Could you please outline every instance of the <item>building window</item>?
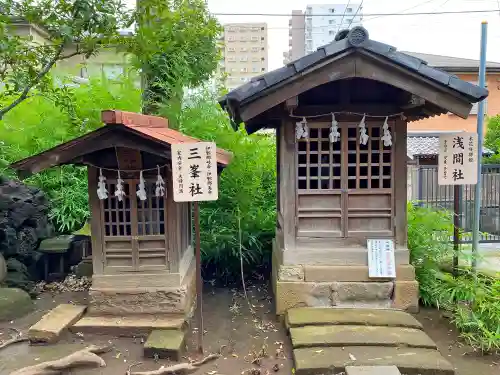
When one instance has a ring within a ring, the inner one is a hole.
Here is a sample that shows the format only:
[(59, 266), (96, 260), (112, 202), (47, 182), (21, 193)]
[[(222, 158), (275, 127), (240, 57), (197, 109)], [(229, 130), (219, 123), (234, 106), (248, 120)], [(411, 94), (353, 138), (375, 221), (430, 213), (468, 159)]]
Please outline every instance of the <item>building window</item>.
[(240, 56), (240, 61), (244, 62), (247, 61), (248, 61), (248, 57), (246, 56), (242, 56), (241, 58)]
[(228, 38), (228, 42), (229, 40), (231, 42), (235, 40), (234, 36), (229, 36)]
[(348, 13), (352, 13), (353, 9), (352, 11), (352, 8), (346, 8), (346, 12)]
[(248, 72), (248, 69), (246, 68), (241, 68), (241, 72), (246, 73)]
[(235, 48), (233, 47), (228, 47), (228, 52), (235, 52)]
[(263, 37), (261, 37), (261, 41), (264, 41), (266, 39)]
[(253, 41), (258, 41), (259, 39), (260, 38), (256, 36), (252, 36), (251, 39)]
[(335, 9), (334, 8), (330, 8), (329, 11), (331, 13), (335, 13)]
[(259, 68), (257, 67), (252, 67), (252, 72), (256, 73), (259, 72)]
[(329, 30), (329, 35), (334, 35), (335, 33), (335, 31), (333, 30)]
[(261, 71), (264, 72), (265, 72), (266, 69), (265, 68), (261, 68)]
[(247, 50), (248, 49), (244, 47), (239, 50), (242, 52), (246, 52)]
[(331, 25), (336, 23), (336, 20), (329, 20), (329, 24)]

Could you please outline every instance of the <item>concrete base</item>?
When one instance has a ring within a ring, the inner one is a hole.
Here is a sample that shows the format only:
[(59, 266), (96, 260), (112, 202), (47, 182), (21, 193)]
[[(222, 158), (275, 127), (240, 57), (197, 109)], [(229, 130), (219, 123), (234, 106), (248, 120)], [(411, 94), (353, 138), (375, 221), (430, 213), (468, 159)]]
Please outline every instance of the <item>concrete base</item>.
[(87, 306), (82, 306), (67, 304), (61, 304), (43, 316), (41, 320), (31, 327), (28, 332), (28, 336), (31, 343), (52, 343), (58, 340), (62, 332), (81, 318)]
[[(93, 279), (93, 285), (89, 292), (89, 301), (88, 316), (126, 316), (139, 314), (148, 315), (181, 314), (187, 316), (192, 310), (196, 295), (196, 284), (194, 263), (181, 281), (176, 274), (148, 274), (130, 275), (124, 286), (124, 274), (97, 277), (97, 282)], [(141, 279), (133, 286), (133, 281), (138, 275)]]
[(144, 346), (143, 353), (145, 358), (152, 358), (171, 359), (175, 361), (180, 361), (185, 350), (185, 333), (179, 330), (154, 330), (149, 336)]
[(368, 265), (343, 265), (336, 261), (332, 265), (322, 264), (309, 264), (283, 265), (282, 250), (275, 245), (273, 251), (272, 280), (275, 297), (277, 315), (283, 315), (289, 308), (302, 307), (353, 307), (376, 308), (393, 308), (413, 312), (418, 311), (418, 284), (415, 280), (415, 271), (413, 266), (408, 264), (397, 264), (396, 269), (396, 279), (370, 279), (368, 271)]

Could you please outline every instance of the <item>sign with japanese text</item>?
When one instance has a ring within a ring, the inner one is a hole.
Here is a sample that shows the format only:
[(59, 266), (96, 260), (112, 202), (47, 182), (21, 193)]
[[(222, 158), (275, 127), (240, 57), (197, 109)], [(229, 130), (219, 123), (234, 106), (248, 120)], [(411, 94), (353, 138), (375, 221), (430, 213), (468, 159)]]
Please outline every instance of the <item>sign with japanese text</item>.
[(396, 278), (394, 241), (390, 239), (367, 239), (368, 255), (369, 277), (372, 278)]
[(464, 132), (452, 134), (440, 134), (439, 140), (438, 185), (453, 185), (476, 184), (478, 168), (477, 161), (478, 139), (476, 133)]
[(175, 144), (171, 146), (172, 158), (173, 198), (175, 202), (213, 201), (218, 199), (218, 188), (216, 152), (216, 144), (212, 142), (200, 142), (196, 143)]

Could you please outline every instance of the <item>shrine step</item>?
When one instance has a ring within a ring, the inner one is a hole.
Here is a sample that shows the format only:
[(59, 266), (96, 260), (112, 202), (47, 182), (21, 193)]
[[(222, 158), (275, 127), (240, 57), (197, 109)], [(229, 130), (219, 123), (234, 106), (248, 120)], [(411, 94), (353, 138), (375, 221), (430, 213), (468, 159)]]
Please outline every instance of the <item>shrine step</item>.
[(144, 357), (151, 358), (170, 359), (176, 361), (180, 361), (185, 350), (185, 332), (178, 330), (153, 330), (144, 345)]
[(158, 316), (146, 315), (133, 315), (124, 317), (112, 316), (85, 316), (73, 325), (70, 329), (73, 332), (97, 334), (115, 335), (123, 337), (136, 337), (140, 336), (144, 337), (148, 335), (154, 330), (183, 330), (187, 325), (185, 317)]
[[(350, 372), (366, 374), (380, 374), (378, 366), (395, 366), (404, 375), (454, 375), (454, 370), (451, 364), (441, 355), (432, 339), (423, 331), (422, 326), (413, 316), (402, 311), (388, 309), (334, 308), (292, 308), (286, 312), (286, 324), (291, 338), (296, 375), (316, 375)], [(372, 368), (362, 370), (358, 366), (367, 366)], [(382, 372), (387, 375), (391, 372)], [(348, 366), (358, 367), (353, 369)]]

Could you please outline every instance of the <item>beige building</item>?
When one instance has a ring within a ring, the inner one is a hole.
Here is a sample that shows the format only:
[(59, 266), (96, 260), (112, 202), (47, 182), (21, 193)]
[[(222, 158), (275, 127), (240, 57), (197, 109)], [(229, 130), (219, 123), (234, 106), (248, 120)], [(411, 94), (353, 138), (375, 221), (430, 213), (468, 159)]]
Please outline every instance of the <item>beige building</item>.
[[(98, 53), (88, 58), (82, 55), (77, 55), (68, 59), (57, 62), (54, 72), (57, 73), (68, 74), (77, 77), (85, 78), (103, 76), (109, 79), (115, 79), (127, 72), (127, 67), (131, 66), (129, 56), (122, 52), (118, 52), (114, 47), (102, 47)], [(38, 45), (50, 43), (49, 34), (41, 27), (32, 24), (22, 20), (12, 22), (14, 27), (12, 31), (16, 34), (23, 37), (29, 38), (33, 43)], [(74, 47), (68, 47), (62, 55), (74, 52)]]
[(260, 75), (268, 71), (268, 29), (266, 23), (232, 23), (224, 25), (224, 33), (222, 38), (224, 43), (224, 47), (222, 51), (221, 72), (226, 74), (226, 85), (229, 90), (233, 89), (249, 81), (253, 77)]

